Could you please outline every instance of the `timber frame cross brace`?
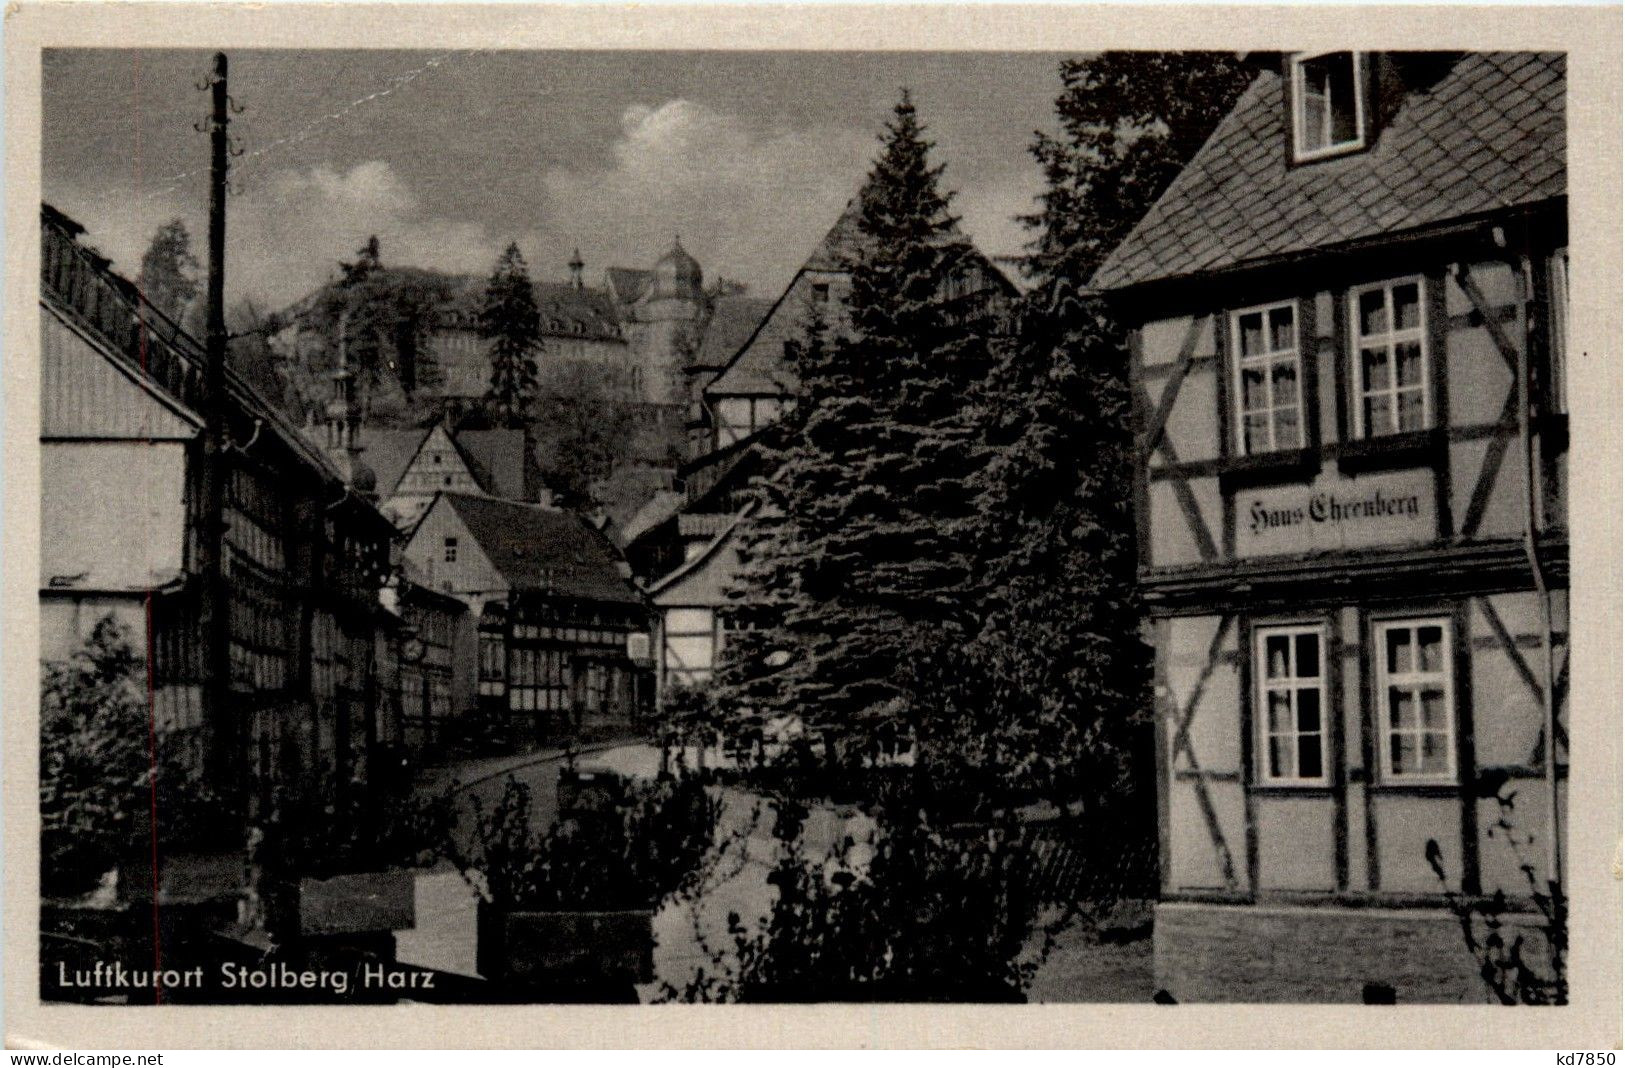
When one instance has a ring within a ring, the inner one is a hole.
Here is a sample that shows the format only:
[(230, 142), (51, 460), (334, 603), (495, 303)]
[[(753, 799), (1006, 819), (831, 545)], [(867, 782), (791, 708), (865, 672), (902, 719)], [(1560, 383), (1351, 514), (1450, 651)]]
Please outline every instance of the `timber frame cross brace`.
[(1207, 686), (1219, 664), (1224, 658), (1224, 641), (1236, 619), (1231, 614), (1220, 618), (1209, 646), (1203, 668), (1182, 707), (1170, 693), (1165, 706), (1167, 711), (1177, 713), (1178, 722), (1171, 746), (1171, 760), (1176, 761), (1182, 753), (1189, 763), (1192, 785), (1224, 876), (1226, 888), (1234, 890), (1238, 887), (1234, 859), (1221, 826), (1190, 736), (1190, 728)]

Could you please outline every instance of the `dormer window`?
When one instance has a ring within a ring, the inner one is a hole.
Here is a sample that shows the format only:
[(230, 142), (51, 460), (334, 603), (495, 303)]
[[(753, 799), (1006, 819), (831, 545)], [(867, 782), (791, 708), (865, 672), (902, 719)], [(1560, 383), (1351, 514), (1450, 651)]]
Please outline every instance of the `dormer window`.
[(1359, 51), (1299, 54), (1290, 60), (1293, 140), (1293, 160), (1303, 162), (1359, 150), (1367, 145), (1367, 119), (1364, 95), (1364, 61)]

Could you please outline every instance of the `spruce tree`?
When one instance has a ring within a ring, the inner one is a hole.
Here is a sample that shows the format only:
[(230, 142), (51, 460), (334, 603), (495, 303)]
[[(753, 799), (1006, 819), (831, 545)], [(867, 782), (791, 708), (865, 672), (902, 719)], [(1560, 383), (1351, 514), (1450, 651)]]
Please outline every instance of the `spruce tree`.
[(1061, 64), (1063, 90), (1057, 102), (1061, 136), (1038, 135), (1032, 150), (1046, 176), (1031, 264), (1034, 286), (1021, 302), (985, 398), (982, 435), (993, 456), (976, 477), (983, 630), (965, 649), (937, 650), (913, 668), (911, 687), (923, 712), (924, 757), (938, 781), (968, 792), (1034, 791), (1061, 801), (1123, 802), (1146, 777), (1149, 674), (1136, 590), (1137, 551), (1132, 498), (1134, 428), (1126, 340), (1104, 303), (1088, 295), (1088, 279), (1209, 135), (1250, 80), (1251, 70), (1227, 53), (1109, 53)]
[(480, 336), (488, 340), (492, 371), (486, 400), (494, 421), (499, 426), (517, 427), (523, 425), (537, 388), (537, 357), (542, 347), (540, 315), (527, 265), (516, 244), (511, 242), (499, 258), (486, 290), (479, 320)]
[(801, 382), (795, 410), (763, 445), (771, 450), (760, 515), (746, 542), (746, 564), (736, 604), (741, 619), (756, 622), (760, 633), (742, 638), (723, 675), (726, 696), (759, 711), (783, 711), (832, 728), (836, 738), (860, 737), (897, 707), (900, 667), (919, 643), (969, 633), (969, 521), (976, 503), (966, 480), (977, 458), (968, 402), (989, 368), (986, 322), (945, 299), (946, 283), (964, 268), (970, 249), (959, 233), (915, 109), (906, 91), (881, 139), (883, 146), (859, 196), (859, 247), (845, 265), (851, 277), (848, 328), (829, 338), (817, 322), (796, 355)]

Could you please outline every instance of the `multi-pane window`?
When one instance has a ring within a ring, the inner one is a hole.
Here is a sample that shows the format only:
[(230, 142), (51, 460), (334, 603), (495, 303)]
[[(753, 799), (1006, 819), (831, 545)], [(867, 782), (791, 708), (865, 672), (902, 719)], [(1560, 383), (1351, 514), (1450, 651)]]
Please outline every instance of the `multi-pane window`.
[(1236, 312), (1232, 318), (1238, 404), (1238, 432), (1243, 456), (1303, 447), (1303, 434), (1301, 368), (1297, 341), (1295, 305), (1290, 302)]
[(1320, 784), (1328, 781), (1325, 711), (1325, 675), (1322, 627), (1312, 625), (1262, 628), (1256, 632), (1255, 669), (1259, 700), (1261, 775), (1264, 782), (1287, 784)]
[(456, 562), (458, 557), (458, 539), (453, 536), (448, 536), (444, 538), (443, 546), (444, 552), (444, 561), (448, 563)]
[(710, 676), (718, 650), (717, 631), (715, 617), (711, 609), (702, 607), (667, 608), (665, 615), (663, 660), (666, 672), (672, 679), (687, 682), (700, 681)]
[(1566, 247), (1553, 254), (1551, 266), (1551, 296), (1550, 300), (1551, 330), (1549, 387), (1549, 411), (1566, 412), (1566, 358), (1569, 336), (1569, 251)]
[(1360, 53), (1346, 51), (1295, 56), (1291, 62), (1293, 117), (1294, 159), (1302, 161), (1359, 149), (1365, 145), (1365, 108), (1362, 91), (1363, 59)]
[(1379, 656), (1378, 691), (1383, 734), (1381, 761), (1383, 777), (1390, 779), (1452, 780), (1455, 775), (1453, 693), (1448, 622), (1439, 619), (1388, 621), (1377, 625), (1377, 643)]
[(1350, 295), (1354, 328), (1354, 367), (1356, 386), (1356, 436), (1367, 438), (1425, 429), (1431, 421), (1422, 285), (1419, 279), (1408, 279), (1357, 289)]
[(509, 708), (515, 711), (554, 711), (568, 708), (569, 672), (566, 652), (562, 649), (526, 647), (521, 646), (508, 649), (507, 672)]

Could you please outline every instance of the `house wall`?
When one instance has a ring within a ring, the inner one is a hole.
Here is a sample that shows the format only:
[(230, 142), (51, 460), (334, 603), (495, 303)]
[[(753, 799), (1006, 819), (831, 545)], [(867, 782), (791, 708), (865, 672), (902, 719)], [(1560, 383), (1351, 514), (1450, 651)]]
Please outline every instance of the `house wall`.
[[(507, 596), (507, 583), (485, 556), (453, 508), (442, 499), (429, 509), (414, 531), (403, 552), (404, 558), (413, 569), (414, 580), (438, 592), (449, 593), (465, 601), (476, 617), (486, 601)], [(448, 536), (457, 539), (456, 561), (445, 561), (445, 540)]]
[(74, 585), (123, 589), (156, 586), (179, 574), (183, 565), (186, 449), (183, 442), (99, 441), (51, 441), (41, 442), (41, 542), (40, 585), (46, 588), (54, 577), (82, 576)]
[[(1523, 529), (1523, 474), (1509, 445), (1515, 436), (1515, 375), (1496, 339), (1521, 347), (1525, 330), (1516, 272), (1506, 261), (1464, 262), (1466, 279), (1458, 277), (1449, 260), (1371, 268), (1332, 286), (1238, 290), (1228, 307), (1148, 320), (1138, 332), (1141, 421), (1155, 438), (1146, 462), (1144, 564), (1154, 568), (1210, 566), (1235, 559), (1452, 541), (1519, 538)], [(1354, 342), (1350, 339), (1351, 289), (1413, 274), (1423, 281), (1428, 388), (1435, 424), (1451, 427), (1447, 441), (1414, 441), (1410, 456), (1370, 463), (1357, 430)], [(1277, 302), (1295, 302), (1305, 446), (1290, 476), (1238, 478), (1259, 464), (1243, 454), (1238, 423), (1236, 344), (1232, 311)], [(1379, 494), (1394, 507), (1385, 515), (1336, 518), (1331, 505), (1374, 501)], [(1561, 494), (1563, 455), (1555, 455), (1553, 469), (1539, 477), (1546, 495)], [(1552, 249), (1537, 249), (1530, 269), (1547, 272)], [(1527, 310), (1537, 331), (1544, 306), (1532, 300)], [(1552, 527), (1564, 525), (1560, 505), (1545, 518)]]
[(672, 684), (699, 684), (710, 678), (723, 648), (724, 628), (717, 610), (729, 603), (726, 593), (740, 564), (734, 527), (711, 551), (709, 556), (678, 580), (658, 590), (652, 598), (657, 611), (657, 661), (658, 685), (662, 691)]
[[(1567, 702), (1566, 424), (1559, 402), (1540, 393), (1549, 377), (1545, 296), (1552, 245), (1523, 248), (1527, 272), (1463, 249), (1435, 248), (1433, 258), (1378, 257), (1210, 288), (1223, 304), (1146, 320), (1134, 337), (1142, 470), (1138, 488), (1142, 572), (1156, 657), (1162, 896), (1156, 927), (1157, 983), (1179, 1000), (1360, 1000), (1368, 981), (1393, 985), (1400, 1000), (1481, 1001), (1484, 993), (1453, 917), (1442, 909), (1445, 893), (1504, 894), (1519, 902), (1546, 888), (1552, 786), (1545, 773), (1544, 612), (1524, 554), (1526, 497), (1515, 366), (1530, 360), (1537, 415), (1532, 421), (1534, 508), (1549, 579), (1553, 689), (1561, 733)], [(1362, 436), (1352, 293), (1366, 284), (1418, 277), (1428, 424), (1418, 432)], [(1302, 439), (1283, 449), (1249, 450), (1243, 438), (1239, 339), (1233, 311), (1291, 301)], [(1448, 688), (1431, 708), (1448, 710), (1449, 732), (1426, 736), (1451, 768), (1407, 777), (1394, 773), (1394, 719), (1410, 706), (1384, 682), (1386, 626), (1402, 620), (1440, 627), (1442, 652), (1434, 677)], [(1324, 772), (1287, 782), (1271, 759), (1271, 657), (1259, 634), (1277, 626), (1312, 630), (1321, 660), (1305, 702), (1319, 713), (1277, 713), (1274, 743)], [(1279, 735), (1281, 723), (1312, 727), (1314, 757)], [(1566, 794), (1567, 741), (1560, 732), (1557, 752), (1559, 803)]]

